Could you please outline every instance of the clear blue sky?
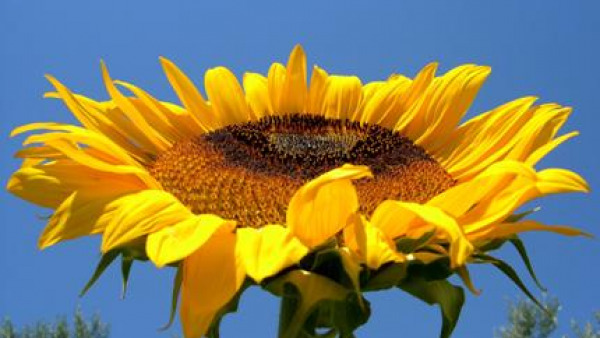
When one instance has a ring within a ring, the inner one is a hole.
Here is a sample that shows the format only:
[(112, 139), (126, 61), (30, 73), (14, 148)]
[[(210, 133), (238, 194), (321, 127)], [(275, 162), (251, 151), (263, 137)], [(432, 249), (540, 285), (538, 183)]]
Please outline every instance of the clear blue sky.
[[(37, 121), (75, 121), (59, 101), (42, 99), (42, 93), (51, 88), (42, 75), (49, 72), (75, 90), (95, 98), (106, 99), (99, 70), (99, 59), (105, 59), (113, 77), (133, 82), (164, 100), (176, 100), (157, 61), (159, 56), (171, 58), (200, 85), (205, 69), (219, 65), (230, 67), (238, 76), (247, 70), (265, 72), (272, 61), (284, 61), (294, 44), (303, 43), (311, 63), (316, 63), (333, 73), (357, 74), (365, 81), (386, 78), (392, 71), (414, 75), (426, 62), (439, 61), (443, 71), (466, 62), (490, 65), (493, 70), (469, 114), (480, 113), (506, 101), (525, 95), (539, 95), (541, 102), (558, 102), (576, 108), (564, 131), (581, 130), (581, 136), (568, 142), (541, 163), (541, 167), (560, 166), (581, 172), (595, 190), (590, 195), (566, 195), (547, 198), (536, 204), (544, 206), (535, 218), (550, 224), (570, 224), (600, 236), (598, 149), (600, 145), (599, 119), (600, 1), (523, 1), (519, 0), (491, 1), (383, 1), (376, 5), (366, 1), (243, 1), (179, 1), (175, 2), (139, 0), (94, 2), (90, 1), (1, 0), (0, 7), (0, 116), (1, 120), (0, 177), (3, 183), (19, 164), (12, 156), (23, 139), (8, 139), (9, 131), (17, 125)], [(97, 311), (111, 324), (114, 337), (169, 337), (171, 333), (158, 333), (156, 329), (168, 319), (172, 270), (157, 270), (148, 264), (134, 264), (128, 298), (121, 302), (119, 269), (112, 267), (86, 297), (79, 299), (77, 294), (92, 272), (99, 254), (97, 237), (70, 242), (39, 252), (35, 243), (44, 223), (39, 217), (49, 213), (15, 198), (2, 190), (0, 223), (0, 316), (9, 315), (18, 325), (73, 312), (78, 303), (87, 314)], [(592, 311), (600, 308), (599, 268), (600, 241), (546, 234), (525, 235), (535, 268), (550, 291), (562, 300), (561, 323), (567, 329), (570, 318), (589, 318)], [(440, 321), (438, 311), (395, 291), (367, 295), (374, 307), (371, 321), (358, 332), (358, 337), (437, 337)], [(484, 291), (481, 296), (469, 296), (454, 337), (491, 337), (493, 328), (505, 322), (507, 300), (520, 292), (506, 279), (490, 267), (472, 268), (475, 284)], [(274, 297), (252, 289), (242, 299), (240, 311), (223, 322), (223, 337), (268, 337), (275, 336), (279, 303)], [(524, 270), (511, 250), (502, 250), (502, 256)], [(178, 323), (170, 332), (179, 332)]]

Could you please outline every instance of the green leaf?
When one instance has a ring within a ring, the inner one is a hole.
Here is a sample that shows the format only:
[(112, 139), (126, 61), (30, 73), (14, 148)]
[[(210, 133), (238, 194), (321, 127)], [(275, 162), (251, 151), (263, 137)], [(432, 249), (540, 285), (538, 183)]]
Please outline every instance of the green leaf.
[(406, 254), (413, 253), (419, 248), (426, 244), (432, 237), (435, 233), (435, 231), (431, 231), (424, 234), (420, 237), (415, 239), (416, 238), (400, 238), (396, 240), (396, 245), (397, 251)]
[(355, 286), (353, 280), (344, 267), (344, 263), (338, 248), (333, 249), (327, 248), (316, 253), (315, 258), (309, 270), (310, 271), (326, 277), (344, 286), (349, 287)]
[(133, 257), (128, 256), (123, 253), (121, 260), (122, 283), (122, 290), (121, 299), (124, 299), (126, 294), (128, 284), (128, 280), (130, 275), (131, 268), (134, 261)]
[(355, 293), (349, 293), (344, 301), (322, 301), (317, 308), (317, 323), (318, 327), (329, 328), (338, 333), (340, 337), (354, 337), (353, 332), (359, 327), (368, 321), (370, 314), (370, 305), (368, 301), (359, 298), (360, 296)]
[(312, 264), (311, 268), (308, 270), (326, 276), (335, 281), (340, 282), (343, 280), (349, 282), (345, 271), (343, 267), (342, 260), (340, 254), (337, 249), (326, 249), (316, 253), (315, 259)]
[(494, 257), (484, 254), (477, 254), (472, 256), (482, 261), (481, 262), (475, 261), (475, 263), (489, 263), (493, 265), (497, 268), (513, 281), (526, 296), (543, 310), (546, 311), (546, 310), (538, 300), (533, 295), (528, 289), (516, 272), (510, 265), (503, 261)]
[(278, 337), (291, 337), (299, 335), (301, 328), (304, 324), (305, 318), (301, 318), (309, 314), (300, 313), (301, 309), (302, 297), (297, 287), (290, 283), (285, 283), (282, 288), (279, 322)]
[(547, 291), (547, 289), (541, 284), (536, 275), (530, 260), (525, 246), (521, 239), (515, 234), (514, 237), (509, 239), (510, 243), (515, 247), (524, 263), (530, 275), (538, 287), (543, 291)]
[(454, 273), (450, 267), (450, 261), (448, 257), (443, 257), (427, 264), (419, 261), (411, 261), (408, 266), (407, 271), (408, 276), (416, 277), (420, 277), (424, 279), (429, 281), (440, 280), (444, 280), (450, 276)]
[(405, 281), (399, 285), (401, 289), (431, 305), (439, 305), (442, 316), (442, 327), (440, 337), (445, 338), (449, 337), (454, 329), (459, 318), (461, 310), (465, 300), (464, 291), (461, 287), (455, 286), (450, 283), (446, 280), (440, 280), (428, 281), (422, 278), (412, 278), (409, 280)]
[(94, 273), (90, 279), (86, 284), (81, 292), (79, 296), (83, 297), (87, 292), (95, 283), (98, 279), (103, 273), (110, 264), (119, 256), (120, 252), (119, 250), (112, 250), (102, 255), (102, 256), (94, 272)]
[(402, 264), (394, 263), (385, 265), (378, 270), (370, 274), (370, 278), (366, 283), (363, 289), (365, 291), (372, 291), (386, 289), (397, 286), (407, 275), (407, 264)]
[[(276, 279), (265, 286), (267, 290), (282, 298), (280, 313), (279, 331), (278, 336), (281, 338), (295, 338), (305, 336), (305, 334), (314, 334), (315, 328), (319, 319), (323, 322), (324, 318), (319, 318), (318, 314), (314, 315), (314, 312), (326, 301), (345, 302), (350, 294), (356, 294), (353, 290), (343, 286), (335, 282), (328, 278), (315, 273), (302, 270), (294, 270)], [(353, 326), (355, 323), (349, 323), (348, 327)], [(358, 300), (356, 304), (360, 308)], [(335, 328), (341, 330), (345, 328)]]
[(178, 302), (179, 295), (181, 287), (183, 275), (183, 270), (180, 265), (178, 265), (176, 274), (174, 278), (173, 285), (171, 304), (169, 319), (167, 323), (162, 327), (158, 329), (161, 331), (167, 330), (172, 324), (174, 320)]

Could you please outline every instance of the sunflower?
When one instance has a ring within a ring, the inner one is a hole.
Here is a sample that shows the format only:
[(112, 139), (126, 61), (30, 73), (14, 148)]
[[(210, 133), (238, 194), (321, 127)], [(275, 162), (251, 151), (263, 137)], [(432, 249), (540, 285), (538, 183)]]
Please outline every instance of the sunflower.
[[(462, 119), (489, 73), (491, 68), (467, 63), (436, 77), (436, 63), (428, 64), (412, 79), (395, 73), (386, 80), (363, 84), (358, 77), (331, 75), (315, 65), (308, 82), (306, 57), (301, 46), (294, 47), (287, 64), (273, 63), (266, 76), (245, 72), (242, 86), (229, 69), (220, 66), (206, 71), (204, 86), (208, 101), (178, 67), (164, 58), (161, 65), (183, 106), (160, 101), (132, 84), (112, 80), (103, 63), (102, 75), (110, 100), (101, 102), (74, 93), (50, 75), (48, 79), (56, 90), (46, 96), (62, 99), (82, 126), (54, 123), (34, 123), (16, 128), (11, 135), (32, 132), (16, 155), (24, 162), (8, 181), (8, 190), (21, 198), (54, 211), (38, 242), (42, 249), (63, 241), (89, 235), (102, 235), (100, 272), (119, 254), (128, 268), (133, 261), (150, 259), (157, 267), (172, 266), (178, 269), (174, 292), (174, 305), (181, 289), (180, 316), (186, 338), (215, 334), (221, 317), (233, 308), (241, 292), (249, 285), (259, 285), (283, 298), (282, 310), (292, 305), (293, 319), (282, 322), (279, 335), (293, 337), (321, 326), (348, 333), (367, 320), (370, 309), (361, 292), (397, 286), (429, 303), (444, 303), (444, 295), (428, 292), (440, 285), (462, 303), (462, 291), (447, 285), (446, 277), (456, 272), (475, 293), (466, 268), (468, 263), (489, 263), (506, 269), (503, 262), (487, 254), (508, 240), (516, 241), (519, 232), (541, 230), (580, 236), (580, 231), (562, 226), (548, 226), (513, 214), (525, 203), (549, 194), (589, 190), (585, 180), (566, 169), (535, 170), (536, 162), (578, 132), (556, 136), (572, 110), (556, 104), (534, 105), (535, 97), (514, 100), (461, 124)], [(442, 335), (449, 335), (456, 321), (445, 315)], [(342, 310), (354, 306), (359, 314), (351, 318)]]

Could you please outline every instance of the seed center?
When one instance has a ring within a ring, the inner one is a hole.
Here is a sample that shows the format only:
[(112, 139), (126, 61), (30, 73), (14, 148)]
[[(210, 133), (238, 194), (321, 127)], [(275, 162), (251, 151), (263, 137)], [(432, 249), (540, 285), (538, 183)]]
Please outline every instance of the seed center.
[(305, 134), (295, 134), (273, 133), (268, 136), (268, 140), (272, 144), (279, 155), (298, 157), (296, 156), (309, 157), (316, 152), (326, 153), (330, 157), (347, 157), (356, 143), (360, 140), (356, 134), (337, 134), (323, 135), (315, 134), (311, 135)]
[(196, 213), (214, 213), (222, 217), (236, 220), (243, 226), (259, 227), (271, 223), (284, 223), (287, 206), (294, 192), (305, 183), (321, 174), (347, 163), (369, 166), (374, 175), (373, 179), (362, 179), (355, 182), (362, 211), (369, 214), (384, 200), (393, 199), (423, 203), (452, 186), (455, 181), (425, 150), (398, 133), (380, 126), (307, 115), (291, 115), (278, 117), (267, 117), (258, 121), (225, 127), (192, 139), (178, 142), (170, 149), (159, 155), (149, 167), (150, 172), (163, 186), (165, 190), (173, 194)]

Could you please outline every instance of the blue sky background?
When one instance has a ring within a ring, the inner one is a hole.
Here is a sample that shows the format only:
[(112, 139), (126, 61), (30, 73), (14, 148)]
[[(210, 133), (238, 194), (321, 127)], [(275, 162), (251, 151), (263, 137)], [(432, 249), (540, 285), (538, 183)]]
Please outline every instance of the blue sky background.
[[(352, 1), (240, 2), (226, 1), (140, 1), (0, 1), (0, 160), (0, 178), (4, 183), (19, 164), (12, 156), (23, 139), (8, 139), (9, 131), (17, 125), (37, 121), (75, 121), (59, 101), (42, 99), (42, 94), (51, 88), (42, 75), (49, 72), (76, 91), (94, 98), (106, 99), (99, 70), (99, 59), (105, 59), (114, 78), (134, 82), (163, 100), (177, 101), (159, 66), (158, 56), (166, 56), (175, 62), (201, 86), (205, 69), (219, 65), (230, 67), (238, 76), (247, 70), (265, 73), (271, 61), (284, 61), (296, 42), (304, 45), (311, 64), (316, 63), (333, 73), (357, 74), (364, 82), (384, 78), (394, 72), (413, 75), (429, 61), (439, 61), (442, 72), (466, 62), (490, 65), (493, 71), (468, 115), (472, 115), (521, 96), (538, 95), (541, 102), (557, 102), (575, 107), (574, 113), (562, 131), (580, 130), (582, 135), (562, 146), (542, 162), (539, 167), (565, 167), (581, 173), (594, 189), (600, 186), (598, 150), (600, 143), (598, 97), (600, 72), (596, 64), (600, 58), (600, 1), (475, 1)], [(49, 214), (0, 190), (0, 316), (9, 316), (19, 325), (71, 313), (79, 304), (85, 313), (99, 312), (112, 327), (113, 337), (169, 337), (180, 330), (178, 323), (165, 334), (156, 329), (167, 321), (173, 270), (158, 270), (146, 263), (133, 266), (128, 299), (121, 301), (119, 268), (112, 268), (82, 300), (76, 296), (92, 272), (99, 256), (98, 238), (89, 238), (65, 243), (41, 252), (36, 249), (36, 239), (45, 223), (37, 216)], [(566, 333), (570, 318), (583, 319), (600, 308), (599, 241), (537, 233), (524, 236), (540, 279), (564, 304), (560, 315), (561, 331)], [(437, 337), (440, 321), (438, 311), (396, 290), (367, 295), (374, 309), (370, 322), (358, 331), (358, 337)], [(484, 291), (479, 297), (469, 295), (454, 337), (492, 337), (493, 328), (505, 323), (507, 301), (520, 293), (512, 283), (490, 267), (473, 267), (472, 273), (475, 284)], [(226, 318), (222, 326), (223, 337), (270, 337), (276, 334), (278, 300), (253, 288), (243, 296), (239, 313)], [(570, 224), (600, 236), (597, 191), (587, 195), (568, 195), (549, 197), (536, 203), (544, 208), (534, 217), (549, 224)], [(525, 276), (523, 268), (512, 250), (502, 250), (502, 257), (513, 262)]]

